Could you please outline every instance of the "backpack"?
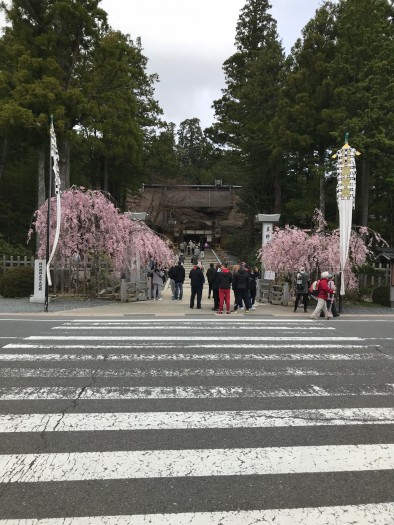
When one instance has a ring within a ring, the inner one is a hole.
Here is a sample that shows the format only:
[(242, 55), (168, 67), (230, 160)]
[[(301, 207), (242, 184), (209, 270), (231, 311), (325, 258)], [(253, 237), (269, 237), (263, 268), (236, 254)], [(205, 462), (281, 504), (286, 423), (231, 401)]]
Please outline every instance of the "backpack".
[(316, 280), (310, 285), (309, 292), (312, 296), (317, 297), (319, 291), (318, 289), (320, 281), (321, 280)]
[(302, 276), (299, 272), (297, 275), (296, 286), (297, 293), (298, 292), (302, 292), (304, 290), (304, 286), (302, 278)]

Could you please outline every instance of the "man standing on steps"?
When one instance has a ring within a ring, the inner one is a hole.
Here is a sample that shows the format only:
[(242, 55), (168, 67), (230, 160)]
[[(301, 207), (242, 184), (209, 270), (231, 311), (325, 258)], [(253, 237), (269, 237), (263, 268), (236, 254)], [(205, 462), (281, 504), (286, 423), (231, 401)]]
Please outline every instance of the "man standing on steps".
[(173, 277), (175, 284), (175, 294), (174, 296), (175, 300), (182, 300), (183, 296), (183, 285), (185, 278), (185, 270), (180, 260), (177, 265), (174, 268)]
[(194, 308), (194, 304), (195, 296), (197, 299), (197, 309), (201, 309), (201, 301), (203, 289), (203, 285), (205, 281), (204, 274), (199, 266), (195, 265), (189, 273), (189, 277), (191, 281), (191, 291), (190, 304), (190, 308)]

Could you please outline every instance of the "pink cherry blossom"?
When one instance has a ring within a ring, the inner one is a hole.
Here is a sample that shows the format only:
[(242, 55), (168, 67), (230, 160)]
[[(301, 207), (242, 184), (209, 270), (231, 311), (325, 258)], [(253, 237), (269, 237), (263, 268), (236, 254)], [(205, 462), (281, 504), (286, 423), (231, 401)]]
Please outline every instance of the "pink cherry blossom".
[[(129, 216), (120, 212), (103, 192), (84, 188), (72, 187), (61, 194), (61, 221), (60, 236), (54, 260), (65, 267), (70, 259), (77, 258), (82, 261), (89, 261), (101, 259), (110, 261), (114, 270), (121, 271), (130, 270), (138, 264), (146, 266), (151, 259), (157, 266), (166, 267), (173, 265), (174, 255), (166, 241), (156, 234), (144, 222), (131, 220)], [(47, 201), (34, 213), (34, 220), (28, 235), (29, 240), (35, 228), (39, 238), (39, 246), (37, 252), (38, 258), (45, 258), (46, 250), (47, 215)], [(50, 229), (50, 246), (53, 242), (56, 228), (56, 199), (54, 196), (51, 200)]]

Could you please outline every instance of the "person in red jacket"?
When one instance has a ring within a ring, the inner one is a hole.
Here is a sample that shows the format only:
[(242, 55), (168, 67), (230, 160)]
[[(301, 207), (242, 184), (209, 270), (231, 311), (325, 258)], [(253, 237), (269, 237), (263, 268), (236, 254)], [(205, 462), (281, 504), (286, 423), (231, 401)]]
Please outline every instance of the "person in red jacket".
[(219, 308), (218, 313), (222, 315), (224, 302), (226, 304), (227, 310), (227, 314), (230, 314), (231, 309), (230, 304), (230, 293), (232, 278), (232, 274), (228, 269), (226, 264), (222, 264), (220, 273), (218, 273), (218, 278), (219, 300)]
[(333, 293), (333, 290), (329, 287), (328, 283), (329, 279), (329, 272), (322, 272), (321, 277), (318, 283), (318, 290), (317, 301), (318, 299), (317, 305), (314, 311), (311, 316), (312, 319), (318, 319), (322, 310), (326, 319), (329, 320), (329, 315), (327, 307), (327, 300), (329, 295)]

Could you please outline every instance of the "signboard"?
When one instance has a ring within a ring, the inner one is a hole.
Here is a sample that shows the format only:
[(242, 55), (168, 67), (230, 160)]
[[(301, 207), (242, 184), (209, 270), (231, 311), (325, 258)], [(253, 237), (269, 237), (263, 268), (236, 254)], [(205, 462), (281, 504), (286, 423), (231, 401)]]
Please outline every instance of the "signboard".
[(45, 303), (46, 266), (46, 260), (42, 259), (35, 260), (34, 277), (34, 295), (30, 297), (30, 302), (37, 303)]
[(273, 227), (273, 223), (263, 223), (262, 234), (262, 245), (263, 247), (267, 245), (272, 239)]
[(273, 271), (265, 271), (264, 274), (264, 279), (266, 280), (270, 280), (274, 281), (275, 279), (275, 272)]

